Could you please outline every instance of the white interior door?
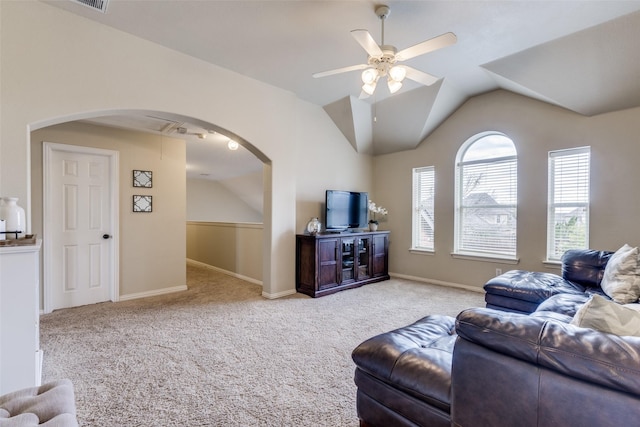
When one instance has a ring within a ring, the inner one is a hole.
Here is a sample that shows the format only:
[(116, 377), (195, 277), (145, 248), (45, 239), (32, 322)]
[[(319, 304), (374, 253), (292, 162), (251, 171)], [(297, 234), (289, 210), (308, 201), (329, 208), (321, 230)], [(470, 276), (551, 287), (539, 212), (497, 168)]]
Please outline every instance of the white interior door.
[(48, 312), (57, 309), (117, 300), (117, 211), (117, 173), (118, 153), (114, 151), (60, 144), (45, 143), (43, 156), (44, 200), (43, 218), (44, 222), (44, 311)]

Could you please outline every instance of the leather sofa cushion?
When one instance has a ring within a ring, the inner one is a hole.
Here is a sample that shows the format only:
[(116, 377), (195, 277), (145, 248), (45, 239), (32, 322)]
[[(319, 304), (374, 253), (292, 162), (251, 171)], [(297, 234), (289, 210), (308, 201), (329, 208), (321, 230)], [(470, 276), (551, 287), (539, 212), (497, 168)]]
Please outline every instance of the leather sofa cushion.
[(538, 308), (539, 304), (538, 302), (532, 302), (490, 293), (485, 293), (486, 308), (493, 308), (505, 311), (528, 314), (533, 312)]
[(554, 295), (563, 293), (570, 294), (579, 294), (584, 293), (585, 288), (564, 279), (556, 274), (540, 272), (534, 272), (522, 270), (512, 270), (491, 279), (484, 286), (485, 293), (502, 296), (533, 303), (539, 304)]
[(359, 345), (352, 353), (353, 362), (364, 372), (429, 404), (448, 412), (450, 407), (451, 371), (452, 355), (456, 337), (455, 332), (455, 319), (449, 316), (431, 315), (419, 320), (411, 325), (373, 337)]
[[(581, 294), (561, 294), (555, 295), (540, 304), (535, 312), (548, 311), (566, 315), (572, 318), (581, 306), (588, 301), (590, 294), (586, 293)], [(567, 323), (571, 321), (570, 318)]]
[(571, 323), (573, 318), (571, 316), (553, 311), (538, 310), (528, 315), (545, 320), (550, 320), (558, 322), (567, 323)]
[(640, 396), (640, 337), (622, 337), (603, 333), (590, 329), (577, 327), (566, 323), (548, 320), (542, 317), (503, 312), (484, 308), (475, 308), (463, 311), (457, 316), (456, 330), (461, 338), (490, 349), (533, 364), (537, 364), (564, 375), (580, 379), (606, 387)]
[(599, 287), (603, 277), (606, 266), (613, 252), (609, 251), (604, 251), (580, 249), (567, 250), (562, 257), (562, 277), (567, 280), (586, 287)]

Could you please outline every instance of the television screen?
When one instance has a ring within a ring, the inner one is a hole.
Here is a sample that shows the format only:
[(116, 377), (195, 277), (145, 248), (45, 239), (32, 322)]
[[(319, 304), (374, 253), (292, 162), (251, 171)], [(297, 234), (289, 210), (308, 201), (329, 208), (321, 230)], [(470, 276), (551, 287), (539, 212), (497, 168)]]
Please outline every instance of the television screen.
[(326, 212), (325, 219), (326, 229), (331, 230), (342, 230), (360, 228), (366, 228), (368, 220), (368, 193), (364, 192), (355, 192), (335, 190), (326, 190)]

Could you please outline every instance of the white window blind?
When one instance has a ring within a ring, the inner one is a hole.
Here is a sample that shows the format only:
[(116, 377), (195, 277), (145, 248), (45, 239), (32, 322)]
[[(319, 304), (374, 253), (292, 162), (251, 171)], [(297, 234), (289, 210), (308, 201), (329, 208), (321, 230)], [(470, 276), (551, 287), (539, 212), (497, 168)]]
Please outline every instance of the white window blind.
[(413, 171), (413, 229), (412, 248), (422, 250), (434, 251), (434, 211), (435, 189), (435, 171), (433, 165), (428, 167), (414, 168)]
[(457, 166), (456, 213), (456, 238), (454, 252), (462, 255), (516, 258), (517, 230), (517, 155), (512, 141), (504, 135), (490, 134), (477, 139), (470, 144), (462, 147), (463, 155)]
[(548, 167), (548, 207), (547, 230), (547, 259), (552, 260), (559, 260), (567, 249), (588, 248), (589, 244), (589, 214), (590, 164), (590, 147), (581, 147), (579, 148), (549, 152)]

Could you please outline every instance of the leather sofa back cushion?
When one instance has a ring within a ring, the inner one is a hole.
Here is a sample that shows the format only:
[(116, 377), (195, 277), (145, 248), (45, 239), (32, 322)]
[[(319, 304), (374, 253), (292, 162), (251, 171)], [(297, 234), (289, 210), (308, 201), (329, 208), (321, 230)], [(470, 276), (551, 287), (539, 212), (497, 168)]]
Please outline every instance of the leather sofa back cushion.
[(560, 373), (604, 386), (640, 396), (640, 337), (621, 337), (539, 317), (505, 312), (484, 308), (473, 308), (462, 312), (457, 316), (456, 330), (460, 338), (524, 361), (542, 366)]
[(589, 287), (599, 287), (603, 277), (606, 266), (613, 252), (609, 251), (600, 251), (589, 249), (575, 249), (566, 251), (562, 257), (562, 277), (567, 280), (576, 283)]

